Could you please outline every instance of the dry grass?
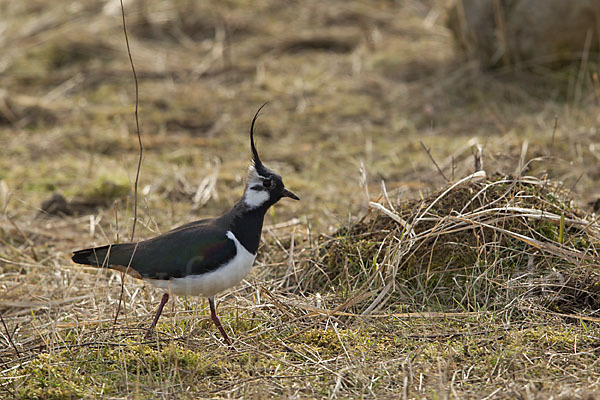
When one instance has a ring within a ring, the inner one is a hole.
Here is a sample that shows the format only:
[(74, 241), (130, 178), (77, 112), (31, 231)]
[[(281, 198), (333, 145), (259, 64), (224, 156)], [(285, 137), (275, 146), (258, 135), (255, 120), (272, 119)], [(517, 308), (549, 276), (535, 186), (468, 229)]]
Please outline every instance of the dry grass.
[[(141, 173), (138, 237), (147, 237), (194, 219), (223, 212), (237, 200), (249, 158), (246, 133), (253, 112), (264, 100), (273, 100), (259, 122), (258, 145), (265, 163), (283, 174), (286, 184), (303, 198), (301, 203), (281, 202), (269, 213), (257, 264), (247, 281), (219, 298), (219, 312), (235, 343), (235, 352), (224, 347), (208, 316), (204, 300), (179, 298), (169, 303), (155, 339), (147, 343), (141, 338), (162, 293), (131, 278), (126, 279), (123, 310), (117, 325), (112, 325), (120, 290), (119, 274), (72, 265), (69, 252), (83, 246), (126, 240), (131, 230), (132, 187), (138, 148), (132, 115), (133, 87), (116, 2), (46, 2), (36, 0), (1, 4), (0, 117), (0, 311), (0, 390), (3, 398), (383, 397), (418, 398), (593, 398), (600, 376), (598, 365), (598, 223), (588, 205), (598, 199), (598, 108), (597, 61), (550, 71), (541, 66), (484, 73), (454, 57), (440, 1), (287, 3), (285, 7), (271, 0), (254, 2), (126, 1), (133, 56), (140, 79), (141, 123), (146, 153)], [(472, 148), (481, 145), (487, 178), (451, 186), (432, 164), (420, 140), (452, 183), (473, 173)], [(65, 197), (42, 205), (56, 191)]]
[[(172, 303), (154, 340), (146, 341), (142, 337), (160, 293), (149, 291), (138, 281), (127, 279), (124, 314), (117, 325), (111, 324), (118, 298), (118, 275), (106, 271), (66, 268), (41, 257), (36, 241), (53, 237), (48, 231), (23, 231), (16, 225), (6, 231), (8, 239), (22, 237), (21, 245), (10, 244), (3, 277), (7, 289), (2, 302), (9, 323), (2, 334), (7, 345), (0, 353), (6, 390), (18, 397), (45, 398), (112, 396), (142, 397), (279, 396), (386, 396), (396, 393), (410, 393), (411, 397), (517, 395), (529, 398), (562, 391), (576, 396), (579, 381), (600, 376), (596, 363), (600, 277), (597, 272), (600, 227), (594, 219), (575, 208), (562, 187), (536, 178), (496, 176), (488, 180), (482, 171), (450, 185), (444, 190), (420, 201), (392, 201), (384, 195), (362, 219), (331, 236), (321, 236), (308, 243), (296, 222), (266, 228), (270, 248), (264, 250), (260, 275), (223, 297), (220, 310), (227, 328), (235, 335), (235, 351), (224, 346), (208, 317), (205, 304), (181, 298)], [(69, 229), (64, 220), (48, 220), (46, 224), (60, 230)]]
[[(356, 294), (362, 301), (352, 303), (357, 313), (370, 314), (380, 309), (393, 310), (397, 305), (418, 312), (423, 308), (472, 312), (481, 310), (530, 309), (533, 304), (542, 304), (556, 311), (579, 311), (593, 317), (600, 305), (597, 301), (597, 269), (600, 228), (595, 218), (574, 208), (564, 189), (552, 182), (530, 177), (496, 177), (484, 181), (485, 173), (481, 171), (456, 182), (440, 192), (418, 201), (403, 201), (394, 205), (388, 197), (382, 198), (382, 203), (370, 202), (373, 211), (364, 216), (360, 221), (325, 238), (316, 251), (307, 255), (307, 262), (319, 264), (320, 268), (300, 268), (302, 273), (295, 277), (301, 289), (313, 292), (326, 287)], [(372, 292), (371, 296), (364, 297), (364, 292)]]

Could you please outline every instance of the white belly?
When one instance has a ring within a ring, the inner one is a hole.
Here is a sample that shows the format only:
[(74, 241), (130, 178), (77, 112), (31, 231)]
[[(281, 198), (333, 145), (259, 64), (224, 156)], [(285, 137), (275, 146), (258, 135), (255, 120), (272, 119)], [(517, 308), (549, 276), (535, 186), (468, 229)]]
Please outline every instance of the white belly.
[(255, 259), (256, 255), (249, 252), (244, 247), (233, 234), (231, 231), (227, 231), (227, 237), (234, 241), (236, 248), (236, 256), (225, 265), (220, 266), (216, 269), (210, 272), (199, 275), (192, 275), (181, 278), (173, 278), (169, 280), (163, 280), (147, 279), (154, 285), (161, 288), (169, 290), (172, 294), (182, 295), (211, 297), (220, 292), (234, 286), (247, 276)]

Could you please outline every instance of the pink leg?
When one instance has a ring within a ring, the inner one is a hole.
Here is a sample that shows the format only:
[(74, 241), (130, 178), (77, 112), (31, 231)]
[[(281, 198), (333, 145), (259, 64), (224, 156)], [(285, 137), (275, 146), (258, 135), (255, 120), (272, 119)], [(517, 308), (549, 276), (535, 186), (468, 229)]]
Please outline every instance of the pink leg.
[(165, 305), (169, 299), (169, 294), (165, 293), (162, 297), (161, 301), (153, 321), (151, 325), (147, 331), (145, 337), (148, 338), (151, 336), (157, 323)]
[(219, 317), (217, 316), (216, 311), (214, 300), (214, 297), (208, 297), (211, 313), (211, 318), (214, 323), (222, 335), (227, 345), (232, 346), (232, 344), (220, 321)]

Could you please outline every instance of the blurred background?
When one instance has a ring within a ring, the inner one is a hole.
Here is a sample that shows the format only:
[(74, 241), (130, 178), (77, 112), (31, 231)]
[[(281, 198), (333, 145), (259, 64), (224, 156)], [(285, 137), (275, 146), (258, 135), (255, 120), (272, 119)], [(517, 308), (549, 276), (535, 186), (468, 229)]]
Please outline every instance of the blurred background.
[[(168, 229), (174, 225), (228, 209), (239, 197), (249, 160), (248, 131), (252, 115), (263, 102), (270, 101), (258, 124), (258, 146), (266, 163), (282, 173), (287, 185), (302, 196), (302, 203), (287, 203), (274, 210), (277, 222), (304, 215), (323, 228), (343, 220), (366, 205), (359, 185), (360, 163), (364, 163), (371, 191), (377, 195), (381, 179), (390, 189), (418, 196), (446, 183), (419, 142), (428, 147), (447, 179), (456, 179), (473, 170), (472, 149), (481, 144), (487, 172), (517, 173), (531, 159), (525, 174), (546, 174), (572, 188), (586, 206), (598, 197), (600, 142), (598, 138), (600, 88), (597, 75), (597, 36), (594, 14), (598, 1), (570, 2), (567, 7), (549, 3), (540, 16), (526, 8), (527, 2), (463, 1), (458, 8), (448, 1), (221, 1), (129, 1), (125, 2), (132, 53), (139, 79), (140, 121), (145, 151), (140, 181), (142, 230)], [(1, 173), (4, 212), (28, 222), (56, 192), (63, 196), (44, 205), (52, 213), (113, 215), (115, 206), (124, 217), (119, 230), (130, 231), (131, 191), (137, 160), (137, 141), (133, 111), (135, 91), (124, 40), (118, 1), (1, 2), (0, 121)], [(101, 222), (115, 225), (113, 216)], [(523, 32), (535, 25), (540, 32)], [(554, 37), (543, 32), (553, 27)], [(116, 236), (116, 225), (107, 230)], [(547, 22), (542, 26), (532, 18)]]

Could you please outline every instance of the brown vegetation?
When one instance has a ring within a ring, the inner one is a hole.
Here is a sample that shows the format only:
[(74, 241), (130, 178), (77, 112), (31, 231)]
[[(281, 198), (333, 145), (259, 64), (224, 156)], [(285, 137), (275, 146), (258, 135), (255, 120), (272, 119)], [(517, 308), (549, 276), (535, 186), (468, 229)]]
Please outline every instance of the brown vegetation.
[[(73, 248), (128, 239), (131, 229), (137, 145), (133, 115), (134, 94), (117, 1), (33, 1), (3, 3), (0, 72), (0, 314), (0, 397), (35, 398), (361, 397), (440, 398), (547, 398), (551, 393), (568, 399), (594, 395), (598, 379), (598, 223), (591, 207), (598, 198), (598, 109), (600, 93), (594, 60), (554, 70), (533, 66), (484, 72), (455, 58), (441, 2), (420, 0), (393, 2), (344, 1), (284, 3), (269, 1), (125, 1), (131, 44), (140, 83), (140, 116), (145, 152), (140, 181), (138, 238), (151, 236), (181, 224), (227, 210), (239, 196), (250, 157), (247, 134), (252, 114), (266, 100), (272, 100), (258, 123), (258, 145), (265, 163), (282, 173), (287, 186), (302, 197), (301, 203), (281, 203), (269, 214), (256, 267), (246, 282), (220, 297), (219, 312), (237, 350), (224, 347), (208, 318), (205, 300), (178, 298), (169, 304), (153, 341), (141, 338), (162, 293), (127, 276), (119, 323), (112, 325), (120, 293), (120, 274), (73, 265), (68, 258)], [(483, 147), (483, 168), (488, 174), (454, 184), (474, 172), (473, 151)]]

